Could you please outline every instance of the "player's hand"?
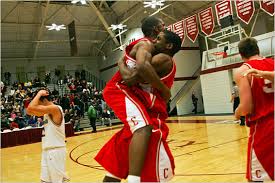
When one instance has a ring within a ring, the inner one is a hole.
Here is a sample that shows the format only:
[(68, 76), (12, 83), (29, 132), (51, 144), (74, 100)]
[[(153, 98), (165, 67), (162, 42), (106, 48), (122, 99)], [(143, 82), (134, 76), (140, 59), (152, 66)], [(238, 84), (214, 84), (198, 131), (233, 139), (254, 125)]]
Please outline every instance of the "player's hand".
[(38, 95), (43, 96), (48, 96), (49, 94), (50, 93), (46, 90), (40, 90), (38, 93)]
[(243, 77), (244, 77), (250, 74), (253, 76), (257, 77), (258, 78), (263, 78), (263, 74), (262, 71), (252, 68), (253, 69), (250, 69), (246, 71), (243, 73)]

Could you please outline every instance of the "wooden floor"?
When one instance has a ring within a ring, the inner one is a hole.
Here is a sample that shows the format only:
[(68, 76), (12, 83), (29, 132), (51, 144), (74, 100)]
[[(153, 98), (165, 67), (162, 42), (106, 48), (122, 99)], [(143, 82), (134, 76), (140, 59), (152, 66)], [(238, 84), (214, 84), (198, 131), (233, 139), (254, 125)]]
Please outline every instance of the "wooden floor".
[[(170, 147), (175, 158), (176, 165), (175, 178), (170, 182), (246, 182), (245, 176), (246, 162), (246, 152), (248, 132), (248, 128), (237, 124), (233, 122), (233, 116), (212, 116), (206, 117), (200, 116), (198, 117), (179, 117), (169, 118), (168, 125), (170, 129), (170, 133), (168, 138)], [(104, 170), (92, 159), (103, 145), (120, 127), (114, 127), (115, 129), (99, 132), (95, 134), (93, 133), (67, 138), (67, 154), (66, 170), (72, 182), (100, 182), (105, 174)], [(36, 143), (27, 145), (1, 149), (1, 182), (39, 182), (40, 173), (41, 143)]]

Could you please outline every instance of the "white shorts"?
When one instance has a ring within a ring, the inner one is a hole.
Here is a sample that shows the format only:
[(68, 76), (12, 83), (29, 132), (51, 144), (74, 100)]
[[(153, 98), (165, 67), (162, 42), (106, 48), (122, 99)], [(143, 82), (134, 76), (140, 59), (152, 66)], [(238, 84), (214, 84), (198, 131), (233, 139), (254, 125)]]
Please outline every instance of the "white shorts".
[(46, 182), (61, 183), (69, 180), (65, 172), (66, 156), (66, 147), (59, 147), (61, 148), (56, 148), (42, 151), (41, 168), (41, 176), (40, 178), (42, 182)]

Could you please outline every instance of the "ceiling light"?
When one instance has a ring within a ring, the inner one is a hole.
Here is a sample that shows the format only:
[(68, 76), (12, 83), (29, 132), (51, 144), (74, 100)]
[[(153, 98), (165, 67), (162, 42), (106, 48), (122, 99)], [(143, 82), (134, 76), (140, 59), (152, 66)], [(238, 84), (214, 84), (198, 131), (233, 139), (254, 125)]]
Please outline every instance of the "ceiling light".
[(154, 9), (158, 6), (160, 7), (164, 5), (165, 0), (151, 0), (153, 1), (145, 2), (144, 1), (144, 5), (145, 9), (147, 7), (155, 8)]
[(75, 3), (81, 2), (82, 5), (87, 4), (86, 0), (72, 0), (71, 3), (73, 4), (77, 4)]
[(112, 31), (118, 30), (117, 29), (121, 30), (125, 29), (123, 28), (128, 26), (126, 25), (120, 24), (116, 25), (112, 24), (111, 27), (108, 28), (113, 30)]
[(67, 29), (66, 28), (64, 24), (60, 25), (56, 25), (54, 22), (51, 26), (47, 26), (45, 27), (49, 29), (47, 30), (54, 30), (59, 31), (63, 29)]

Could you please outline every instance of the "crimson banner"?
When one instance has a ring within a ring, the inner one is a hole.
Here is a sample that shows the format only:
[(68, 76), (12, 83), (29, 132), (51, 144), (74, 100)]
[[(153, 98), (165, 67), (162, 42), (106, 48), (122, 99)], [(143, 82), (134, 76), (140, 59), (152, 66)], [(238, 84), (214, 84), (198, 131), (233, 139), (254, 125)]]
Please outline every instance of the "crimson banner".
[(173, 24), (173, 32), (177, 33), (180, 37), (182, 40), (183, 43), (185, 36), (184, 24), (184, 20), (180, 20), (182, 21), (179, 21)]
[(194, 43), (198, 35), (199, 29), (198, 31), (197, 18), (196, 14), (194, 15), (189, 17), (185, 19), (185, 24), (187, 33), (187, 37)]
[(249, 24), (250, 21), (254, 14), (255, 10), (254, 1), (252, 0), (235, 0), (235, 5), (238, 18), (244, 22), (244, 23)]
[(198, 13), (199, 20), (200, 24), (201, 30), (204, 34), (209, 35), (212, 33), (215, 25), (214, 20), (213, 11), (212, 7), (210, 7)]
[(232, 15), (232, 8), (231, 1), (229, 0), (225, 0), (223, 1), (218, 1), (215, 6), (217, 19), (219, 21), (217, 21), (220, 26), (220, 19), (221, 19), (230, 15)]
[(172, 25), (170, 25), (166, 27), (167, 30), (172, 31)]
[(274, 0), (260, 0), (260, 8), (262, 9), (267, 13), (272, 16), (274, 15)]

